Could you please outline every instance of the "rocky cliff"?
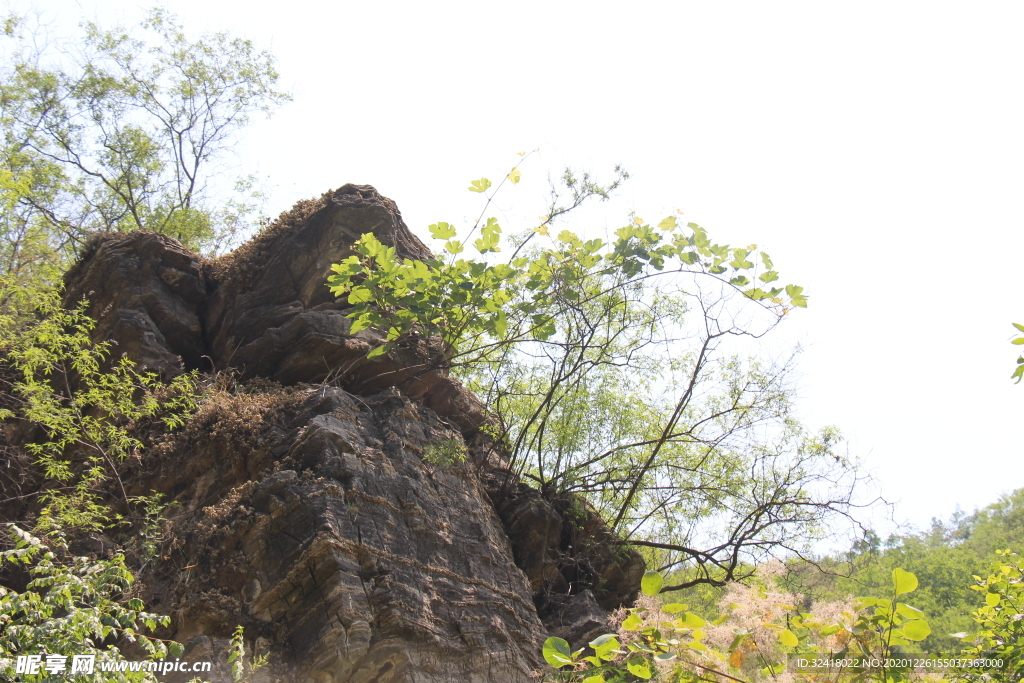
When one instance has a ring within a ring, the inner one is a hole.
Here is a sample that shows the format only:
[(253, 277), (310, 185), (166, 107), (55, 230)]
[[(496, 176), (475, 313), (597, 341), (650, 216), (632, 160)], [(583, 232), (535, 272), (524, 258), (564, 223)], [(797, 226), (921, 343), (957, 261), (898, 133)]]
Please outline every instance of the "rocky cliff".
[(368, 186), (346, 186), (299, 205), (234, 253), (211, 263), (165, 236), (143, 232), (94, 238), (66, 277), (66, 302), (88, 299), (98, 339), (111, 339), (137, 363), (168, 377), (196, 368), (213, 379), (202, 408), (186, 427), (173, 434), (149, 433), (150, 450), (119, 473), (131, 495), (158, 491), (170, 505), (159, 563), (141, 573), (148, 606), (175, 617), (168, 637), (187, 644), (185, 659), (215, 659), (220, 667), (209, 680), (230, 680), (223, 656), (234, 625), (244, 625), (249, 645), (272, 662), (254, 680), (344, 682), (526, 681), (543, 666), (538, 653), (544, 637), (555, 632), (579, 643), (603, 628), (604, 611), (634, 599), (644, 567), (639, 555), (615, 551), (599, 518), (582, 501), (546, 499), (516, 478), (480, 427), (490, 420), (482, 404), (445, 372), (438, 343), (420, 339), (376, 360), (365, 359), (379, 333), (367, 330), (351, 336), (345, 300), (335, 300), (325, 285), (330, 265), (345, 257), (358, 236), (370, 231), (404, 257), (425, 258), (430, 252), (406, 227), (395, 205)]

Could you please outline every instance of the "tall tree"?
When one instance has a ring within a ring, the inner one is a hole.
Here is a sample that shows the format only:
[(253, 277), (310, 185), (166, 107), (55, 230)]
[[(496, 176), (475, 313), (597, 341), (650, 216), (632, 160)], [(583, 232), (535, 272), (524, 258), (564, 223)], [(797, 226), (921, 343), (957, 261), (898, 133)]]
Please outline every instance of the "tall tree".
[(62, 265), (91, 231), (145, 229), (166, 233), (197, 249), (216, 250), (229, 242), (256, 207), (250, 200), (254, 178), (243, 178), (236, 187), (240, 196), (214, 206), (210, 185), (211, 171), (239, 130), (257, 113), (267, 113), (290, 97), (277, 89), (278, 75), (272, 54), (257, 49), (251, 41), (216, 32), (193, 40), (167, 10), (152, 9), (136, 31), (84, 23), (73, 49), (57, 49), (46, 43), (44, 32), (22, 17), (10, 16), (3, 22), (4, 66), (0, 73), (0, 168), (7, 179), (9, 204), (0, 219), (0, 273), (24, 278), (43, 264)]
[[(847, 513), (857, 470), (835, 450), (838, 435), (833, 429), (810, 435), (794, 420), (788, 399), (785, 364), (757, 363), (728, 350), (732, 341), (766, 335), (793, 308), (807, 305), (800, 286), (775, 286), (779, 277), (767, 253), (715, 243), (698, 224), (681, 225), (674, 215), (652, 225), (635, 216), (608, 241), (550, 229), (554, 220), (590, 197), (606, 197), (622, 176), (606, 188), (568, 171), (563, 179), (569, 202), (555, 196), (541, 225), (511, 240), (510, 256), (502, 258), (501, 227), (495, 217), (479, 221), (462, 240), (448, 222), (429, 226), (446, 255), (427, 261), (400, 260), (372, 235), (363, 235), (352, 256), (334, 267), (331, 290), (348, 298), (353, 332), (372, 326), (387, 332), (372, 356), (424, 337), (436, 337), (446, 345), (436, 362), (463, 379), (501, 420), (503, 431), (495, 435), (516, 470), (553, 500), (587, 502), (604, 515), (621, 540), (642, 547), (657, 568), (697, 567), (692, 583), (721, 583), (741, 577), (757, 559), (780, 548), (796, 551), (833, 515)], [(469, 190), (487, 193), (492, 182), (479, 178)], [(519, 169), (512, 169), (506, 180), (518, 182)], [(480, 258), (461, 255), (472, 245)]]

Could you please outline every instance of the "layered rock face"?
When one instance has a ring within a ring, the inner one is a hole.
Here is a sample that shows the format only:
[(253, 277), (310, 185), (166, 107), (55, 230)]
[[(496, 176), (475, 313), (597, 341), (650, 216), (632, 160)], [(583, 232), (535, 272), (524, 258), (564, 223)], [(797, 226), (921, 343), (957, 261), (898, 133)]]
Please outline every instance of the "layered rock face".
[(437, 344), (423, 339), (373, 361), (364, 358), (377, 340), (370, 330), (351, 336), (344, 300), (334, 300), (325, 284), (331, 265), (348, 255), (359, 236), (370, 231), (404, 258), (426, 258), (430, 251), (408, 231), (395, 205), (368, 186), (347, 185), (314, 201), (303, 202), (229, 257), (208, 263), (163, 235), (136, 233), (95, 239), (66, 278), (67, 304), (87, 298), (99, 339), (111, 339), (138, 364), (169, 377), (190, 369), (221, 370), (234, 382), (212, 392), (200, 412), (182, 432), (158, 437), (146, 456), (127, 465), (121, 476), (131, 496), (156, 490), (172, 503), (161, 563), (144, 578), (148, 606), (175, 617), (169, 637), (188, 644), (185, 659), (216, 659), (211, 681), (231, 680), (224, 654), (233, 627), (244, 625), (248, 644), (271, 661), (253, 680), (344, 682), (526, 681), (544, 666), (539, 654), (544, 637), (555, 633), (579, 642), (602, 628), (603, 611), (634, 600), (644, 567), (638, 554), (616, 552), (601, 521), (580, 502), (572, 513), (519, 482), (479, 428), (490, 419), (480, 402), (444, 371)]

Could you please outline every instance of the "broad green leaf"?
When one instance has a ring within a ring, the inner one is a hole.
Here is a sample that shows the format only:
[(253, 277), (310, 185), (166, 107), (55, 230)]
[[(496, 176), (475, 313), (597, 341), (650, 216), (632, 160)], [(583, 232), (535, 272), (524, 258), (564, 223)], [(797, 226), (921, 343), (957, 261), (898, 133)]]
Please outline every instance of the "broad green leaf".
[(670, 231), (676, 229), (678, 226), (678, 222), (677, 217), (673, 216), (668, 216), (660, 221), (657, 227), (661, 229)]
[(685, 604), (675, 603), (671, 603), (662, 606), (661, 609), (664, 613), (673, 614), (684, 611), (689, 607)]
[(858, 610), (868, 607), (876, 606), (880, 607), (888, 604), (888, 601), (882, 599), (869, 596), (855, 597), (855, 605)]
[(799, 640), (795, 634), (788, 629), (784, 629), (779, 632), (779, 641), (783, 644), (789, 647), (797, 647), (799, 644)]
[(901, 568), (895, 568), (892, 573), (894, 589), (896, 595), (902, 595), (912, 592), (918, 588), (918, 581), (916, 577), (913, 573), (906, 571)]
[(794, 306), (801, 307), (807, 307), (807, 300), (806, 296), (802, 294), (804, 288), (796, 285), (787, 285), (785, 288), (786, 293), (790, 298)]
[(486, 178), (481, 178), (481, 179), (472, 181), (471, 185), (468, 189), (475, 192), (484, 192), (490, 187), (492, 183)]
[(373, 297), (371, 290), (364, 286), (354, 287), (349, 293), (348, 300), (349, 304), (357, 304), (371, 301)]
[(605, 660), (610, 660), (615, 658), (615, 652), (620, 646), (618, 639), (612, 634), (606, 634), (588, 643), (594, 650), (596, 656)]
[(605, 679), (602, 674), (597, 674), (583, 679), (582, 683), (606, 683)]
[(706, 621), (699, 616), (691, 612), (686, 612), (684, 619), (682, 620), (685, 628), (694, 629), (698, 629), (703, 627), (706, 625)]
[(924, 617), (923, 611), (903, 603), (898, 603), (896, 611), (900, 614), (910, 619), (920, 619)]
[(367, 354), (367, 358), (371, 358), (379, 356), (385, 354), (394, 348), (395, 344), (394, 342), (388, 342), (373, 349)]
[(557, 239), (563, 243), (572, 244), (576, 244), (581, 242), (580, 238), (574, 233), (568, 230), (563, 230), (557, 235)]
[(553, 667), (557, 668), (573, 662), (570, 648), (568, 642), (561, 638), (555, 637), (550, 637), (545, 640), (542, 652), (544, 659)]
[(763, 290), (759, 288), (753, 288), (744, 291), (743, 294), (749, 298), (756, 301), (761, 300), (768, 297), (768, 293)]
[(662, 575), (658, 572), (654, 571), (649, 571), (644, 574), (641, 583), (641, 589), (644, 594), (650, 596), (657, 596), (660, 592), (664, 582)]
[(1015, 328), (1022, 332), (1024, 332), (1024, 325), (1023, 325), (1016, 323), (1011, 323)]
[(927, 637), (931, 632), (930, 625), (923, 619), (916, 619), (906, 622), (902, 628), (903, 637), (912, 641), (920, 641)]
[(622, 627), (624, 630), (631, 631), (639, 630), (642, 625), (642, 621), (638, 615), (634, 612), (631, 612), (622, 623)]
[(505, 312), (503, 310), (498, 312), (498, 316), (495, 320), (494, 326), (497, 337), (504, 338), (507, 334), (508, 324)]
[(639, 678), (646, 680), (652, 678), (652, 673), (647, 663), (645, 662), (639, 662), (635, 663), (631, 662), (627, 662), (627, 669), (631, 673)]
[(518, 169), (514, 168), (508, 173), (507, 177), (513, 184), (517, 184), (521, 179), (521, 174)]
[(456, 235), (456, 231), (454, 227), (448, 223), (444, 222), (441, 222), (427, 226), (434, 239), (448, 240)]
[(991, 607), (994, 607), (1000, 604), (1001, 596), (997, 593), (990, 593), (992, 592), (986, 594), (985, 598), (986, 600), (986, 604)]

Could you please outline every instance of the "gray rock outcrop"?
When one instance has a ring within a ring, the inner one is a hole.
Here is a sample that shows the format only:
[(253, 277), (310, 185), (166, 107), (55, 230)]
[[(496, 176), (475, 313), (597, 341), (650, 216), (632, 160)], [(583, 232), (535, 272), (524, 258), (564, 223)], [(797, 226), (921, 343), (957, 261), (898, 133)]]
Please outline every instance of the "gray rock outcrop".
[(234, 254), (209, 262), (164, 235), (137, 233), (96, 237), (66, 277), (66, 304), (87, 299), (98, 339), (110, 339), (135, 362), (168, 378), (188, 370), (219, 371), (223, 386), (210, 391), (200, 412), (179, 433), (163, 434), (151, 427), (147, 456), (127, 463), (120, 475), (131, 496), (157, 490), (171, 506), (159, 564), (142, 577), (148, 607), (175, 617), (167, 637), (188, 643), (187, 659), (208, 656), (220, 662), (209, 681), (230, 680), (224, 650), (235, 624), (244, 625), (249, 644), (271, 661), (254, 681), (526, 682), (543, 665), (539, 650), (545, 636), (558, 632), (580, 639), (597, 630), (601, 612), (635, 600), (644, 566), (639, 554), (618, 550), (601, 518), (581, 500), (550, 500), (518, 480), (480, 427), (491, 420), (480, 401), (446, 373), (439, 341), (421, 338), (370, 361), (365, 356), (380, 338), (373, 330), (351, 335), (346, 301), (333, 298), (325, 284), (331, 265), (346, 257), (358, 236), (371, 232), (405, 258), (429, 258), (429, 250), (407, 229), (395, 205), (368, 186), (347, 185), (316, 200), (301, 203)]

